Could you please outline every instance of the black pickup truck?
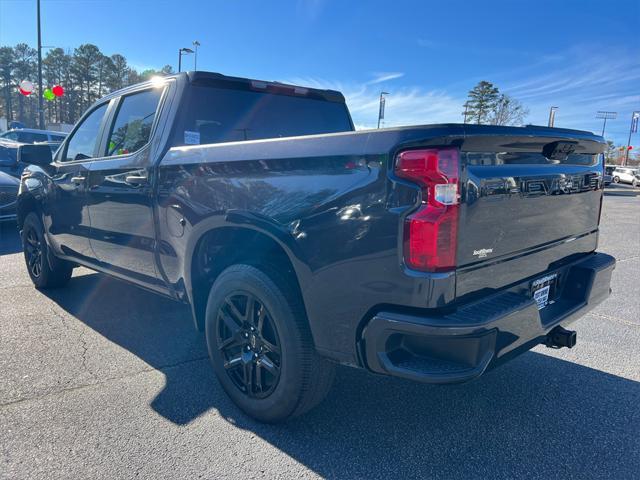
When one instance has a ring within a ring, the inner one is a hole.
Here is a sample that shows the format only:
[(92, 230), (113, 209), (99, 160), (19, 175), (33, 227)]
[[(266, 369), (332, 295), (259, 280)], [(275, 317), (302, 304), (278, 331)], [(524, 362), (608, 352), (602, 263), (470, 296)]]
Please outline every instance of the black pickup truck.
[(538, 344), (559, 348), (575, 344), (575, 332), (562, 328), (609, 296), (614, 257), (596, 252), (603, 187), (603, 139), (588, 132), (532, 126), (514, 127), (443, 124), (355, 132), (343, 96), (338, 92), (191, 71), (131, 87), (101, 98), (83, 117), (53, 157), (50, 148), (31, 144), (20, 148), (20, 161), (29, 164), (22, 175), (18, 204), (18, 219), (28, 271), (37, 288), (61, 287), (70, 279), (74, 266), (82, 265), (191, 305), (195, 327), (204, 331), (214, 370), (227, 393), (243, 411), (263, 421), (275, 422), (303, 413), (319, 402), (330, 388), (335, 364), (351, 365), (381, 374), (440, 384), (467, 381)]

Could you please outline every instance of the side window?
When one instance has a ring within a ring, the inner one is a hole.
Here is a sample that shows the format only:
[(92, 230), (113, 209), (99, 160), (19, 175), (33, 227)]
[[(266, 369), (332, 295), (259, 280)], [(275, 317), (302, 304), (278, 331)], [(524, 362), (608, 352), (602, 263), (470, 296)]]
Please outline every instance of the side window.
[(97, 108), (86, 117), (82, 123), (72, 135), (67, 145), (66, 151), (62, 161), (69, 161), (93, 158), (99, 138), (101, 123), (106, 111), (108, 104), (105, 103)]
[(162, 90), (157, 88), (123, 97), (118, 110), (108, 141), (107, 156), (121, 155), (135, 152), (148, 143), (151, 131)]
[(65, 137), (60, 135), (55, 135), (51, 134), (50, 137), (52, 142), (61, 142), (63, 141)]

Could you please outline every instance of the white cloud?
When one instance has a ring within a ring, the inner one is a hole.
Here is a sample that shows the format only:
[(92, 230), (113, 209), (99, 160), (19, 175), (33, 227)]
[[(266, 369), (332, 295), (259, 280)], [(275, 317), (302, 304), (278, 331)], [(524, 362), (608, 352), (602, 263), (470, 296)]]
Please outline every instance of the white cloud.
[[(546, 55), (540, 55), (539, 59), (511, 70), (490, 73), (479, 72), (477, 77), (449, 85), (444, 89), (431, 89), (419, 86), (403, 85), (398, 81), (386, 89), (391, 94), (387, 97), (385, 127), (437, 123), (461, 123), (463, 106), (468, 91), (481, 79), (492, 81), (504, 92), (521, 101), (531, 111), (524, 123), (546, 125), (550, 106), (559, 106), (555, 126), (593, 131), (599, 133), (602, 127), (602, 121), (595, 118), (596, 110), (618, 111), (618, 118), (607, 122), (607, 137), (618, 143), (626, 143), (632, 110), (640, 110), (640, 96), (637, 88), (640, 83), (640, 66), (633, 54), (627, 51), (615, 51), (610, 49), (604, 52), (594, 48), (583, 47)], [(381, 82), (400, 79), (404, 74), (397, 72), (380, 72), (369, 82), (340, 81), (314, 78), (293, 78), (290, 83), (319, 88), (327, 88), (343, 92), (357, 128), (376, 128)], [(640, 144), (640, 135), (635, 134), (631, 144)]]
[[(461, 110), (464, 99), (453, 96), (439, 90), (429, 90), (417, 87), (401, 87), (391, 89), (386, 99), (384, 127), (439, 123), (462, 122)], [(306, 77), (292, 79), (286, 82), (311, 87), (341, 91), (344, 95), (355, 125), (358, 129), (373, 128), (377, 127), (377, 120), (380, 90), (378, 85), (369, 82), (363, 83), (345, 83), (315, 78)]]
[(400, 72), (378, 72), (374, 73), (374, 77), (375, 78), (366, 83), (370, 85), (381, 83), (392, 80), (400, 78), (404, 76), (404, 73)]
[(551, 105), (559, 107), (556, 117), (556, 126), (594, 131), (600, 133), (602, 126), (602, 120), (595, 119), (596, 110), (618, 111), (618, 119), (607, 121), (607, 137), (614, 139), (618, 143), (625, 143), (632, 111), (640, 109), (640, 95), (637, 88), (640, 83), (640, 66), (633, 53), (625, 50), (610, 49), (604, 52), (594, 48), (577, 47), (566, 52), (546, 59), (545, 65), (519, 74), (517, 79), (508, 79), (508, 73), (503, 74), (504, 80), (498, 74), (494, 80), (502, 90), (518, 99), (531, 110), (527, 123), (546, 124), (549, 109)]

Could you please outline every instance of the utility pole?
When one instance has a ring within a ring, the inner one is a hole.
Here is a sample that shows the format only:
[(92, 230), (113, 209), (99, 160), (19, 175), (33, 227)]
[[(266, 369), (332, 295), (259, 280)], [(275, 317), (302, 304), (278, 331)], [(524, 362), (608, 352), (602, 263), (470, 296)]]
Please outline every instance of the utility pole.
[(42, 64), (42, 53), (41, 30), (40, 1), (41, 0), (37, 0), (37, 40), (38, 62), (38, 121), (40, 129), (45, 129), (45, 127), (43, 97)]
[(198, 47), (201, 45), (199, 41), (197, 40), (196, 40), (192, 42), (193, 45), (195, 50), (194, 57), (194, 71), (198, 70), (197, 69), (197, 59)]
[(633, 111), (632, 116), (629, 134), (627, 146), (625, 156), (624, 166), (628, 165), (629, 153), (632, 133), (636, 133), (638, 128), (638, 123), (640, 116), (640, 111)]
[(380, 127), (381, 120), (384, 119), (385, 113), (385, 105), (386, 101), (384, 96), (390, 94), (387, 92), (381, 91), (380, 95), (379, 106), (378, 124), (377, 126), (378, 130)]
[(558, 107), (556, 106), (552, 106), (550, 109), (548, 122), (548, 126), (550, 127), (554, 127), (555, 115), (555, 114), (558, 109)]
[(604, 119), (603, 124), (603, 126), (601, 136), (603, 136), (604, 137), (607, 120), (608, 119), (616, 119), (617, 117), (617, 112), (603, 111), (598, 111), (596, 115), (596, 118), (600, 119)]

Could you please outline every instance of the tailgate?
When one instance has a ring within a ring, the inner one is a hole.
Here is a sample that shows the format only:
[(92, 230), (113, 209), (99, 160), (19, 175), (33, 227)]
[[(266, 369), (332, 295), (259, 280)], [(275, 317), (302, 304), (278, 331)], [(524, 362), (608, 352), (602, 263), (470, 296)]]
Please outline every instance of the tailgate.
[(601, 154), (605, 147), (600, 138), (584, 132), (550, 129), (543, 129), (543, 135), (537, 135), (527, 128), (513, 135), (499, 135), (473, 134), (466, 136), (461, 149), (461, 198), (458, 241), (456, 294), (459, 299), (487, 289), (496, 289), (541, 273), (596, 249), (603, 185), (603, 168)]

